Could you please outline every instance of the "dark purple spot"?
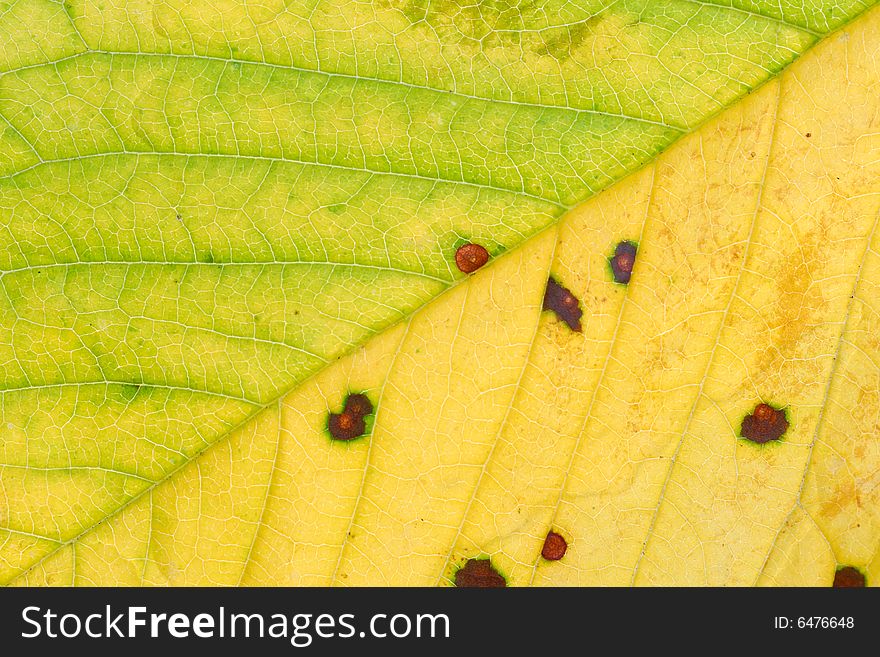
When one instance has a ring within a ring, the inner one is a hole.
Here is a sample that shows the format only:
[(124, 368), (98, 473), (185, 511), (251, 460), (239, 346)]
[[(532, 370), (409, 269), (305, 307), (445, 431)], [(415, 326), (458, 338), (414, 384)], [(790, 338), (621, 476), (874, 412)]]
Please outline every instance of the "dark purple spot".
[(583, 313), (580, 307), (579, 301), (569, 290), (558, 283), (552, 276), (548, 281), (543, 302), (543, 310), (551, 310), (574, 331), (579, 332), (582, 330), (580, 321)]
[(862, 588), (866, 586), (866, 578), (857, 568), (850, 566), (844, 566), (837, 569), (835, 575), (833, 585), (834, 588)]
[(551, 530), (547, 535), (542, 550), (542, 557), (547, 560), (553, 561), (557, 561), (563, 558), (567, 550), (567, 542), (561, 535)]
[(637, 247), (635, 243), (630, 241), (621, 241), (616, 247), (613, 255), (609, 258), (609, 262), (614, 280), (618, 283), (627, 284), (630, 280), (636, 259)]
[(457, 249), (455, 256), (456, 264), (460, 271), (468, 274), (477, 270), (486, 264), (489, 259), (489, 253), (483, 246), (473, 243), (469, 243), (463, 245)]
[(740, 436), (756, 443), (761, 444), (780, 439), (789, 427), (785, 412), (764, 403), (759, 403), (751, 414), (745, 417), (742, 422)]
[(470, 587), (477, 588), (499, 588), (506, 587), (507, 583), (504, 577), (492, 566), (491, 561), (487, 558), (480, 558), (476, 559), (469, 559), (464, 566), (459, 569), (455, 575), (455, 586), (462, 588)]

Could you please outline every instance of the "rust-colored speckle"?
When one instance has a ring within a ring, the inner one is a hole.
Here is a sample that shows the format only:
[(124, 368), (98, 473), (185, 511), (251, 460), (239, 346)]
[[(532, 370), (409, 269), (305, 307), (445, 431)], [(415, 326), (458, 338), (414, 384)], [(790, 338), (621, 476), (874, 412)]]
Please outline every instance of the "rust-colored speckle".
[(773, 408), (766, 404), (762, 403), (755, 407), (755, 409), (753, 414), (758, 421), (765, 422), (772, 421), (776, 412)]
[(458, 570), (455, 575), (455, 586), (462, 588), (499, 588), (506, 587), (507, 583), (504, 577), (492, 566), (491, 561), (487, 558), (476, 558), (467, 560), (465, 565)]
[(477, 270), (486, 264), (489, 259), (489, 253), (484, 247), (478, 244), (468, 243), (458, 248), (455, 254), (455, 261), (459, 270), (465, 273), (471, 273)]
[(541, 553), (544, 559), (552, 561), (557, 561), (563, 558), (567, 550), (568, 545), (565, 539), (558, 533), (551, 530), (547, 535)]
[(740, 436), (756, 443), (761, 444), (780, 439), (789, 427), (789, 423), (784, 410), (778, 409), (764, 403), (759, 403), (752, 412), (743, 419)]
[(833, 588), (862, 588), (866, 586), (866, 578), (859, 570), (851, 566), (845, 566), (837, 569), (834, 579)]

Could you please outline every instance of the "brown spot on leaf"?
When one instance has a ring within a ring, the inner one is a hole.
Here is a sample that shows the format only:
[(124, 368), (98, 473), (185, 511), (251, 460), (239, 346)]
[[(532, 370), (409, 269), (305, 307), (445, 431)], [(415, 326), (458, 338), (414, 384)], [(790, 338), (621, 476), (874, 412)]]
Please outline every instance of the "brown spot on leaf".
[(356, 393), (354, 394), (349, 394), (347, 398), (346, 398), (344, 410), (356, 416), (362, 417), (373, 412), (373, 406), (367, 395), (360, 393)]
[(837, 569), (834, 579), (833, 588), (862, 588), (866, 586), (866, 578), (859, 570), (851, 566), (845, 566)]
[(766, 403), (759, 403), (751, 414), (747, 415), (742, 421), (740, 436), (756, 443), (761, 444), (780, 439), (789, 426), (784, 410), (774, 408)]
[(373, 412), (373, 405), (366, 395), (359, 393), (347, 395), (342, 413), (328, 413), (328, 430), (333, 438), (337, 440), (350, 441), (363, 435), (366, 430), (365, 417)]
[(616, 247), (613, 255), (609, 258), (609, 262), (615, 282), (625, 284), (627, 284), (630, 280), (636, 259), (637, 247), (635, 243), (630, 241), (621, 241)]
[(504, 577), (492, 566), (491, 561), (487, 558), (476, 558), (467, 560), (465, 565), (458, 570), (455, 575), (455, 586), (462, 588), (472, 587), (479, 588), (497, 588), (506, 587), (507, 583)]
[(328, 421), (328, 428), (331, 435), (335, 440), (349, 441), (361, 436), (365, 431), (366, 427), (363, 418), (356, 417), (346, 411), (340, 414), (330, 414)]
[(489, 259), (489, 253), (483, 246), (473, 243), (469, 243), (463, 245), (457, 249), (455, 256), (455, 261), (459, 270), (465, 273), (471, 273), (477, 270), (486, 264)]
[(547, 535), (541, 553), (544, 559), (552, 561), (557, 561), (563, 558), (567, 550), (567, 542), (560, 534), (551, 530)]
[(543, 302), (543, 309), (552, 311), (574, 331), (580, 332), (582, 329), (580, 320), (583, 314), (579, 301), (569, 290), (561, 285), (552, 277), (550, 277), (547, 285)]

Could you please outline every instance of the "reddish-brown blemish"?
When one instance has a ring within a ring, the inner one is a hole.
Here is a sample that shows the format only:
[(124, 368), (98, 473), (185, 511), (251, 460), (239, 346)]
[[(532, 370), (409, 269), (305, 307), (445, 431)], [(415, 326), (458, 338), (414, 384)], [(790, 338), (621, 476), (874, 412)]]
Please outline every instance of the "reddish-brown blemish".
[(763, 444), (771, 441), (780, 439), (789, 426), (784, 410), (777, 409), (765, 403), (758, 403), (752, 413), (744, 418), (741, 427), (740, 436), (759, 444)]
[(866, 586), (866, 578), (859, 570), (851, 566), (845, 566), (837, 569), (834, 579), (833, 588), (862, 588)]
[(488, 558), (480, 558), (476, 559), (469, 559), (464, 566), (456, 572), (454, 581), (456, 587), (464, 588), (468, 587), (483, 588), (497, 588), (506, 587), (507, 583), (504, 577), (499, 573), (495, 569)]
[(552, 276), (548, 281), (543, 302), (543, 309), (552, 311), (574, 331), (580, 332), (582, 329), (580, 322), (583, 312), (580, 308), (579, 300), (566, 288), (559, 284)]
[(477, 270), (486, 264), (489, 259), (489, 253), (484, 247), (478, 244), (469, 243), (463, 245), (456, 250), (455, 257), (456, 264), (459, 270), (465, 273), (471, 273)]
[(559, 534), (551, 530), (547, 535), (541, 553), (544, 559), (552, 561), (557, 561), (563, 558), (566, 552), (568, 546), (566, 540)]

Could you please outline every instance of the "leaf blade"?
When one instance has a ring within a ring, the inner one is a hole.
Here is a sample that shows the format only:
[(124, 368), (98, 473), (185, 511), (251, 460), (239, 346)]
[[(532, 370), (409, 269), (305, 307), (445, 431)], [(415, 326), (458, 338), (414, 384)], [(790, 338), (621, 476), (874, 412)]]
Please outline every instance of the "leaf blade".
[[(229, 311), (233, 318), (240, 311), (233, 306), (223, 306), (223, 304), (215, 306), (214, 311), (204, 312), (198, 306), (214, 296), (218, 288), (216, 282), (220, 277), (218, 275), (211, 275), (212, 283), (194, 286), (196, 303), (188, 308), (183, 302), (188, 295), (180, 293), (181, 302), (174, 307), (162, 308), (158, 307), (158, 310), (173, 310), (174, 320), (165, 320), (165, 329), (157, 329), (162, 324), (154, 319), (145, 323), (138, 313), (110, 314), (109, 321), (105, 319), (105, 326), (101, 327), (102, 331), (125, 326), (124, 331), (108, 342), (108, 336), (90, 333), (89, 324), (80, 319), (83, 314), (105, 312), (101, 307), (102, 299), (112, 300), (118, 305), (124, 295), (129, 295), (128, 303), (141, 303), (144, 292), (152, 286), (163, 293), (171, 286), (159, 283), (158, 279), (147, 281), (146, 286), (139, 288), (131, 285), (131, 275), (128, 273), (117, 277), (124, 282), (100, 289), (100, 286), (96, 287), (91, 273), (81, 276), (79, 282), (67, 275), (55, 283), (54, 292), (46, 294), (43, 292), (48, 287), (35, 288), (32, 281), (27, 281), (26, 284), (21, 282), (32, 274), (31, 267), (45, 264), (56, 264), (58, 254), (54, 252), (54, 245), (41, 251), (38, 245), (32, 243), (32, 237), (26, 237), (27, 230), (19, 229), (19, 234), (7, 244), (9, 245), (7, 262), (14, 263), (11, 265), (12, 269), (9, 272), (4, 271), (7, 295), (6, 326), (11, 334), (8, 360), (18, 366), (28, 362), (32, 363), (31, 372), (40, 374), (40, 377), (56, 368), (55, 377), (63, 381), (66, 376), (72, 376), (73, 380), (88, 380), (82, 374), (91, 367), (95, 372), (101, 372), (105, 380), (113, 377), (107, 377), (105, 372), (125, 363), (125, 356), (119, 354), (131, 353), (131, 366), (134, 368), (126, 371), (123, 367), (121, 371), (125, 375), (120, 377), (118, 389), (114, 388), (111, 392), (122, 400), (122, 407), (128, 409), (130, 400), (125, 399), (132, 393), (125, 385), (125, 379), (133, 380), (135, 385), (143, 385), (143, 375), (152, 370), (142, 364), (144, 352), (142, 343), (134, 351), (130, 351), (134, 337), (128, 330), (132, 326), (132, 318), (136, 319), (135, 326), (143, 333), (158, 333), (161, 338), (158, 344), (164, 341), (167, 344), (173, 345), (176, 351), (168, 352), (164, 366), (161, 360), (155, 361), (156, 366), (152, 369), (153, 380), (150, 383), (159, 389), (165, 382), (160, 380), (167, 366), (170, 368), (175, 361), (180, 361), (181, 349), (189, 342), (193, 327), (189, 327), (185, 321), (182, 326), (188, 327), (175, 334), (173, 324), (182, 312), (187, 316), (187, 322), (192, 323), (194, 317), (203, 312), (203, 326), (199, 328), (210, 333), (208, 324), (212, 324), (213, 314), (218, 311)], [(286, 348), (291, 346), (286, 343), (286, 336), (279, 340), (269, 337), (265, 351), (251, 351), (250, 353), (239, 351), (239, 357), (232, 359), (237, 364), (246, 364), (250, 362), (254, 366), (250, 373), (246, 369), (243, 377), (237, 372), (238, 367), (218, 367), (218, 363), (213, 363), (210, 367), (214, 368), (215, 378), (211, 379), (205, 371), (195, 377), (199, 385), (193, 388), (200, 393), (220, 393), (220, 399), (199, 401), (203, 416), (219, 415), (224, 418), (225, 426), (219, 428), (207, 439), (207, 442), (203, 442), (192, 452), (192, 446), (184, 450), (184, 460), (193, 459), (196, 462), (204, 451), (208, 450), (208, 444), (225, 436), (229, 431), (242, 422), (256, 409), (270, 406), (272, 402), (284, 390), (309, 377), (318, 367), (319, 361), (316, 361), (313, 367), (301, 359), (309, 355), (301, 353), (294, 360), (286, 360), (272, 349), (283, 345)], [(243, 252), (258, 244), (258, 249), (262, 249), (262, 254), (250, 254), (254, 264), (269, 264), (268, 261), (276, 259), (277, 254), (273, 250), (276, 244), (283, 244), (285, 239), (262, 240), (253, 232), (248, 235), (248, 222), (236, 223), (224, 223), (221, 216), (209, 217), (199, 228), (203, 231), (202, 246), (194, 237), (198, 232), (185, 225), (184, 229), (176, 228), (169, 235), (172, 235), (172, 241), (169, 243), (163, 235), (159, 241), (155, 240), (155, 228), (140, 231), (140, 237), (130, 238), (119, 243), (116, 238), (120, 233), (111, 212), (100, 216), (101, 221), (94, 221), (95, 228), (101, 230), (101, 222), (105, 230), (107, 238), (102, 237), (98, 242), (101, 245), (95, 250), (96, 244), (83, 241), (86, 255), (86, 259), (94, 258), (95, 253), (100, 254), (102, 249), (122, 247), (119, 257), (131, 259), (133, 254), (142, 248), (142, 245), (150, 243), (150, 234), (153, 231), (153, 251), (164, 254), (168, 246), (173, 245), (176, 256), (185, 262), (197, 261), (206, 254), (213, 259), (215, 255), (223, 255), (225, 239), (228, 248), (229, 236), (223, 233), (230, 228), (241, 230), (241, 237), (237, 238)], [(423, 228), (420, 234), (418, 231), (405, 236), (412, 241), (408, 250), (405, 249), (403, 255), (413, 253), (412, 245), (430, 245), (430, 257), (421, 261), (402, 257), (401, 264), (371, 263), (369, 266), (382, 267), (383, 265), (400, 271), (412, 272), (412, 277), (408, 281), (405, 288), (411, 293), (388, 305), (383, 312), (388, 312), (377, 321), (376, 310), (366, 313), (372, 317), (369, 326), (362, 327), (366, 330), (359, 335), (349, 335), (339, 341), (337, 335), (325, 342), (324, 358), (332, 358), (366, 339), (366, 336), (397, 321), (431, 298), (436, 293), (455, 279), (450, 276), (448, 249), (450, 247), (440, 243), (431, 233), (437, 229), (439, 224), (430, 225), (425, 231), (424, 228), (417, 225), (413, 225), (412, 228)], [(99, 152), (113, 144), (117, 138), (124, 148), (128, 142), (138, 144), (138, 140), (142, 140), (144, 144), (159, 137), (159, 133), (145, 135), (133, 131), (119, 118), (127, 116), (124, 102), (129, 102), (130, 107), (146, 106), (125, 98), (125, 94), (121, 94), (123, 113), (117, 114), (117, 120), (107, 120), (107, 113), (118, 112), (111, 104), (104, 105), (100, 111), (94, 112), (84, 110), (82, 103), (76, 114), (89, 118), (90, 125), (98, 126), (91, 131), (96, 134), (91, 135), (84, 142), (87, 148), (91, 144), (97, 149), (94, 162), (102, 162), (88, 170), (91, 160), (88, 157), (84, 159), (79, 158), (78, 141), (68, 139), (63, 131), (53, 133), (45, 130), (45, 126), (28, 119), (20, 110), (16, 110), (15, 119), (20, 122), (12, 127), (21, 134), (39, 146), (41, 156), (56, 149), (67, 158), (69, 153), (71, 157), (76, 156), (77, 160), (69, 164), (56, 163), (57, 166), (83, 167), (85, 175), (91, 175), (90, 190), (93, 189), (101, 182), (101, 178), (109, 170), (105, 164), (114, 157)], [(74, 540), (76, 537), (87, 534), (90, 524), (116, 503), (120, 509), (140, 499), (138, 495), (143, 495), (143, 489), (125, 493), (121, 496), (106, 482), (90, 483), (85, 473), (70, 478), (67, 483), (62, 484), (58, 490), (64, 490), (66, 487), (73, 486), (73, 489), (81, 486), (82, 494), (78, 496), (85, 509), (76, 511), (74, 515), (82, 515), (86, 522), (72, 520), (68, 526), (55, 530), (55, 538), (48, 539), (54, 542), (48, 548), (43, 544), (30, 546), (8, 543), (12, 547), (8, 557), (14, 561), (7, 564), (7, 573), (17, 573), (23, 567), (15, 559), (21, 556), (15, 552), (26, 550), (30, 556), (25, 559), (26, 563), (40, 557), (32, 556), (47, 553), (47, 550), (58, 545), (57, 541), (61, 541), (62, 546), (67, 544), (68, 541)], [(449, 198), (458, 198), (458, 216), (463, 225), (470, 209), (477, 207), (477, 203), (485, 200), (487, 194), (494, 198), (502, 208), (516, 208), (508, 213), (507, 217), (521, 217), (518, 225), (515, 219), (512, 225), (508, 219), (501, 223), (506, 224), (506, 237), (498, 244), (498, 252), (514, 246), (517, 241), (553, 222), (555, 211), (552, 204), (546, 204), (540, 198), (524, 199), (534, 203), (523, 211), (523, 194), (514, 194), (513, 198), (506, 196), (506, 189), (479, 189), (476, 195), (465, 199), (460, 186), (455, 188), (454, 197), (451, 194), (437, 194), (437, 201), (442, 206)], [(528, 188), (539, 195), (549, 195), (552, 199), (574, 199), (575, 196), (565, 196), (575, 194), (576, 187), (585, 183), (582, 174), (572, 174), (569, 179), (577, 184), (568, 181), (560, 187), (550, 180), (552, 171), (555, 171), (556, 164), (553, 164), (551, 159), (546, 160), (552, 164), (541, 165), (537, 169), (523, 169), (528, 175), (524, 175), (522, 171), (516, 173), (516, 167), (506, 169), (502, 166), (498, 168), (500, 172), (489, 173), (489, 169), (474, 169), (489, 186), (495, 185), (491, 176), (496, 176), (494, 180), (502, 180), (503, 184), (515, 188), (517, 180), (524, 181), (528, 180), (529, 185), (539, 185)], [(146, 206), (152, 202), (155, 210), (157, 196), (149, 190), (151, 183), (146, 180), (153, 169), (152, 176), (163, 185), (168, 171), (175, 172), (175, 167), (159, 170), (156, 164), (165, 155), (150, 160), (151, 156), (145, 153), (117, 156), (122, 159), (134, 160), (135, 166), (140, 166), (142, 160), (148, 162), (146, 176), (134, 178), (119, 176), (119, 190), (121, 190), (122, 198), (126, 198), (130, 194), (132, 180), (136, 180), (136, 186), (140, 186)], [(37, 534), (29, 529), (35, 528), (27, 524), (44, 513), (44, 520), (51, 522), (64, 517), (56, 512), (47, 513), (48, 508), (43, 500), (48, 499), (54, 494), (54, 491), (37, 491), (32, 500), (28, 500), (23, 507), (25, 512), (15, 520), (18, 525), (9, 528), (19, 532), (17, 540), (33, 540)], [(221, 342), (196, 342), (193, 349), (182, 360), (187, 366), (171, 378), (178, 379), (172, 383), (190, 388), (191, 371), (201, 360), (199, 351), (208, 353), (228, 352), (230, 348), (227, 340), (238, 336), (222, 335), (213, 336), (221, 340)], [(52, 217), (52, 221), (49, 222), (56, 237), (53, 243), (61, 245), (61, 239), (72, 225), (54, 218), (60, 212), (57, 206), (53, 208), (53, 198), (47, 206), (52, 209), (48, 213), (35, 212), (31, 214), (30, 221), (40, 221), (40, 228), (35, 235), (42, 235), (47, 217)], [(40, 166), (24, 174), (7, 180), (9, 184), (4, 188), (4, 198), (8, 200), (23, 189), (37, 189), (41, 184), (38, 177), (28, 181), (27, 177), (51, 168), (53, 165), (48, 165), (47, 167)], [(444, 185), (435, 180), (423, 181), (426, 184), (416, 192), (404, 191), (402, 195), (396, 190), (394, 198), (406, 200), (412, 206), (422, 211), (422, 201), (437, 190), (437, 184)], [(375, 291), (377, 308), (396, 291), (403, 290), (400, 278), (389, 277), (388, 282)], [(20, 301), (27, 298), (20, 294), (25, 289), (40, 290), (40, 296), (46, 296), (60, 305), (40, 308), (28, 305), (27, 301)], [(5, 108), (24, 104), (18, 101), (27, 95), (28, 89), (36, 84), (17, 86), (10, 82), (6, 91), (14, 93), (7, 93)], [(173, 462), (173, 460), (165, 460), (166, 465), (149, 474), (150, 480), (160, 482), (179, 470), (180, 462)], [(189, 418), (189, 411), (184, 411), (186, 398), (195, 392), (187, 390), (179, 391), (185, 396), (173, 400), (173, 407), (181, 409), (181, 416), (170, 418), (185, 423), (193, 421)], [(22, 76), (35, 76), (41, 69), (38, 61), (35, 66), (0, 78), (0, 84), (11, 80), (21, 82)], [(363, 286), (358, 287), (350, 275), (344, 277), (341, 289), (343, 294), (348, 292), (362, 298), (365, 288)], [(201, 141), (207, 135), (210, 137), (210, 132), (200, 133), (190, 131), (190, 135), (186, 139), (195, 139), (196, 151), (210, 147), (210, 143)], [(69, 85), (70, 83), (82, 83), (89, 75), (81, 70), (76, 70), (70, 81), (62, 80), (56, 84), (59, 89)], [(320, 207), (321, 210), (325, 207), (320, 203), (304, 207), (301, 226), (307, 226), (316, 207)], [(73, 302), (82, 301), (83, 295), (80, 290), (89, 288), (94, 306), (71, 303), (69, 290), (73, 290)], [(152, 435), (149, 431), (148, 434), (135, 439), (127, 451), (134, 454), (143, 449), (144, 439)], [(228, 192), (234, 198), (237, 191), (234, 187), (239, 183), (235, 171), (217, 176), (218, 181), (225, 175), (230, 180), (231, 191)], [(610, 181), (610, 179), (635, 165), (636, 159), (619, 165), (605, 183), (599, 182), (599, 187)], [(188, 166), (191, 160), (187, 157), (187, 165), (183, 172), (192, 176), (190, 180), (197, 180), (200, 175), (203, 175), (204, 166), (200, 173), (199, 167)], [(189, 436), (183, 442), (188, 445), (197, 445), (203, 438), (197, 431), (188, 430)], [(374, 153), (394, 152), (394, 140), (374, 142), (380, 144), (380, 148)], [(60, 119), (61, 114), (53, 114), (54, 110), (48, 105), (44, 107), (47, 124)], [(213, 113), (204, 115), (218, 126), (222, 126), (222, 111), (218, 112), (214, 108)], [(480, 159), (484, 159), (482, 155), (494, 149), (509, 153), (510, 149), (505, 145), (503, 149), (490, 148), (483, 151), (474, 151), (476, 157), (471, 161), (476, 164)], [(255, 188), (258, 192), (264, 179), (259, 177), (274, 173), (271, 166), (258, 173)], [(4, 394), (4, 402), (13, 398), (13, 402), (4, 405), (22, 414), (22, 408), (14, 398), (14, 391), (9, 398)], [(241, 289), (244, 286), (251, 285), (251, 281), (255, 276), (244, 277), (238, 284), (227, 286), (231, 290)], [(72, 358), (68, 362), (62, 362), (60, 367), (56, 367), (57, 363), (52, 362), (60, 354), (75, 354), (77, 359)], [(62, 207), (76, 206), (76, 194), (60, 195), (64, 199)], [(231, 139), (228, 135), (223, 143), (237, 147), (240, 136), (234, 128)], [(73, 258), (82, 258), (76, 247), (67, 249), (61, 260)], [(127, 75), (140, 75), (142, 71), (120, 65), (119, 72), (123, 72), (122, 79)], [(171, 215), (177, 204), (161, 197), (161, 205)], [(495, 232), (501, 224), (491, 224), (486, 219), (483, 228), (487, 235)], [(16, 484), (14, 477), (6, 480), (12, 482), (13, 495), (19, 495), (20, 491), (29, 487)], [(95, 202), (91, 191), (78, 202), (86, 206)], [(16, 210), (28, 207), (30, 199), (9, 204)], [(217, 191), (214, 185), (205, 185), (203, 193), (210, 198)], [(270, 290), (280, 288), (287, 289), (289, 287), (280, 283), (276, 277), (272, 284), (265, 287)], [(322, 247), (338, 237), (339, 232), (330, 234), (330, 240), (326, 237), (318, 241)], [(370, 247), (362, 249), (359, 253), (381, 255), (381, 250)], [(91, 56), (87, 55), (64, 63), (73, 67)], [(562, 142), (555, 143), (546, 151), (551, 154), (554, 150), (564, 151)], [(79, 436), (92, 429), (86, 424), (74, 429)], [(112, 271), (112, 262), (105, 262), (97, 267), (101, 271)], [(224, 81), (222, 74), (215, 73), (213, 78), (206, 78), (209, 83)], [(240, 328), (249, 329), (247, 317), (234, 320), (240, 322)], [(362, 132), (354, 132), (357, 135), (353, 144), (363, 138), (365, 144), (369, 143)], [(419, 280), (425, 286), (414, 295), (411, 292)], [(121, 472), (118, 462), (109, 464), (105, 468)], [(246, 310), (254, 305), (253, 299), (242, 304), (242, 310)], [(147, 222), (154, 220), (155, 215), (145, 213), (142, 220)], [(359, 124), (358, 130), (370, 125), (370, 120), (365, 119)], [(17, 373), (25, 381), (30, 375), (25, 370)], [(366, 213), (362, 215), (361, 226), (368, 226), (370, 217), (364, 220)], [(41, 313), (37, 322), (27, 314), (36, 312)], [(169, 80), (168, 75), (159, 70), (158, 79)], [(381, 166), (381, 156), (372, 161), (371, 166)], [(109, 190), (109, 197), (119, 197), (120, 191)], [(101, 399), (93, 402), (104, 413), (107, 409), (102, 407)], [(299, 165), (287, 162), (274, 163), (273, 166)], [(58, 326), (58, 320), (67, 317), (69, 323)], [(535, 90), (526, 83), (523, 87), (529, 94)], [(367, 181), (373, 180), (374, 172), (371, 171), (360, 172), (371, 177)], [(296, 347), (312, 351), (309, 345), (301, 344)], [(456, 234), (454, 228), (451, 231), (447, 226), (447, 237)], [(143, 68), (155, 74), (157, 69), (148, 66)], [(154, 119), (146, 121), (147, 128), (153, 127)], [(76, 229), (87, 229), (88, 214), (86, 214), (86, 223)], [(137, 234), (138, 227), (129, 228), (130, 234)], [(263, 380), (267, 383), (255, 386), (260, 377), (264, 377)], [(206, 70), (217, 63), (202, 62), (206, 66)], [(330, 216), (326, 211), (323, 215), (321, 224)], [(485, 207), (480, 208), (486, 217), (490, 213)], [(211, 224), (221, 229), (210, 233)], [(355, 181), (357, 186), (363, 186), (363, 178)], [(20, 223), (21, 228), (28, 225), (28, 218)], [(36, 255), (37, 261), (30, 263), (27, 259)], [(198, 201), (192, 202), (189, 207), (198, 208)], [(88, 461), (93, 457), (87, 455), (83, 465), (88, 465)], [(30, 445), (31, 439), (24, 434), (26, 444)], [(525, 120), (520, 124), (525, 127), (532, 119)], [(431, 157), (422, 160), (423, 165), (429, 163)], [(31, 327), (21, 334), (21, 326)], [(286, 317), (289, 320), (289, 315), (281, 314), (282, 323)], [(230, 572), (216, 577), (231, 577)], [(354, 159), (366, 157), (365, 151)], [(540, 108), (541, 114), (549, 111), (547, 108)], [(248, 199), (251, 197), (246, 193), (239, 195)], [(591, 109), (600, 112), (610, 108)], [(143, 393), (136, 390), (135, 399)], [(113, 290), (113, 294), (105, 294), (107, 289)], [(283, 184), (280, 178), (276, 184), (279, 187)], [(78, 212), (73, 214), (79, 219), (82, 215)], [(258, 224), (252, 220), (250, 229)], [(187, 101), (187, 94), (183, 94), (183, 102)], [(304, 286), (304, 294), (308, 294), (307, 285)], [(33, 432), (38, 425), (32, 425), (30, 429)], [(234, 96), (229, 96), (230, 102), (236, 100)], [(351, 195), (354, 190), (347, 190), (345, 193)], [(235, 64), (236, 62), (225, 62), (223, 65)], [(161, 116), (168, 123), (168, 115)], [(541, 88), (552, 89), (552, 84)], [(116, 56), (111, 54), (108, 59), (114, 61), (113, 58)], [(545, 183), (538, 182), (543, 175)], [(356, 309), (351, 316), (358, 317)], [(460, 143), (466, 148), (467, 140)], [(132, 90), (131, 80), (126, 81)], [(60, 549), (59, 554), (65, 552), (66, 548)], [(15, 159), (12, 166), (19, 166)], [(320, 331), (316, 339), (320, 343)], [(27, 421), (19, 429), (27, 427)], [(124, 412), (119, 415), (120, 419), (124, 418)], [(284, 379), (284, 377), (294, 373), (290, 378)], [(204, 80), (195, 81), (204, 85)], [(497, 92), (499, 87), (490, 87)], [(601, 170), (603, 166), (597, 166), (596, 170)], [(419, 216), (420, 220), (423, 220), (425, 214)], [(340, 253), (346, 253), (345, 249), (340, 249)], [(210, 267), (213, 263), (202, 263)], [(148, 453), (156, 454), (158, 451), (150, 452), (148, 447)], [(102, 66), (96, 59), (96, 66)], [(386, 249), (386, 254), (394, 251)], [(15, 135), (8, 138), (14, 141)], [(150, 305), (146, 304), (147, 310), (150, 310)], [(120, 96), (113, 101), (119, 102)], [(180, 221), (176, 218), (172, 224)], [(16, 440), (20, 441), (20, 432)], [(4, 559), (8, 558), (4, 550)], [(86, 33), (87, 43), (90, 38)], [(409, 152), (414, 157), (415, 151)], [(266, 115), (275, 118), (271, 113)], [(532, 114), (530, 116), (539, 116), (539, 114)], [(527, 192), (525, 196), (528, 196), (532, 192)], [(157, 394), (156, 392), (150, 391), (150, 394)], [(411, 70), (408, 74), (415, 75)], [(454, 75), (451, 79), (458, 80)], [(393, 128), (388, 134), (394, 133)], [(238, 208), (243, 204), (239, 201)], [(21, 271), (11, 271), (18, 268)], [(466, 158), (459, 158), (463, 162)], [(422, 274), (428, 275), (418, 278)], [(215, 290), (205, 294), (213, 288)], [(115, 345), (108, 348), (108, 344)], [(272, 367), (281, 366), (273, 370)], [(224, 377), (231, 377), (228, 381)], [(128, 252), (124, 253), (125, 249), (128, 248)], [(167, 259), (160, 262), (169, 262)], [(236, 407), (235, 404), (240, 404), (240, 407)], [(90, 503), (93, 507), (87, 508)], [(189, 185), (198, 184), (190, 182)], [(95, 412), (90, 409), (88, 413)], [(111, 74), (115, 74), (114, 71), (110, 71)], [(102, 262), (108, 259), (104, 257)], [(143, 315), (143, 307), (140, 314)], [(347, 163), (345, 166), (351, 168)]]

